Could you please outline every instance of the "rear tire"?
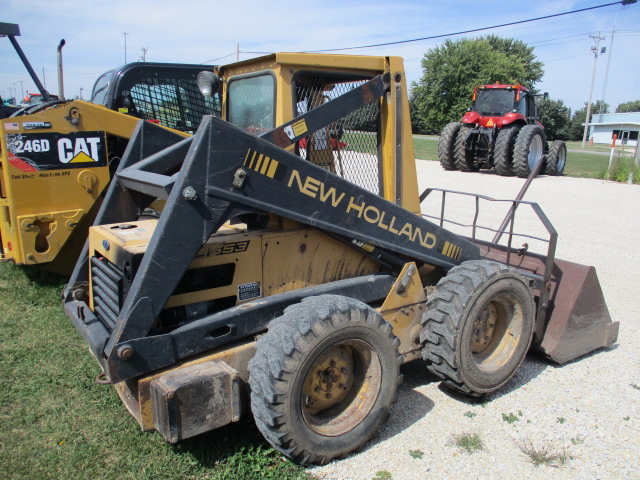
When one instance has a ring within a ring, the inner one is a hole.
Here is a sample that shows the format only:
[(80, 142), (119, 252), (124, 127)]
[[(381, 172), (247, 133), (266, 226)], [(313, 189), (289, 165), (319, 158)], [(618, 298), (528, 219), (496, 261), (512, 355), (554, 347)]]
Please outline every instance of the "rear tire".
[(441, 166), (446, 170), (457, 170), (455, 163), (455, 144), (458, 133), (463, 124), (459, 122), (451, 122), (445, 126), (439, 138), (438, 147), (438, 155)]
[(477, 396), (495, 391), (507, 383), (513, 376), (524, 359), (531, 343), (534, 327), (535, 309), (533, 293), (526, 279), (516, 271), (500, 263), (488, 261), (468, 261), (454, 268), (438, 282), (435, 294), (429, 299), (422, 323), (423, 327), (420, 337), (424, 345), (423, 358), (430, 363), (428, 367), (431, 372), (442, 379), (447, 386), (466, 394)]
[(552, 143), (552, 144), (546, 157), (546, 174), (551, 175), (558, 176), (562, 175), (566, 164), (566, 142), (557, 140)]
[(454, 154), (455, 156), (455, 167), (461, 171), (470, 172), (474, 172), (479, 171), (479, 167), (475, 164), (473, 151), (467, 148), (466, 141), (469, 135), (470, 127), (463, 126), (459, 131), (456, 137)]
[(513, 165), (513, 157), (515, 141), (520, 129), (518, 126), (504, 126), (499, 132), (496, 140), (494, 152), (494, 167), (497, 173), (502, 176), (514, 176)]
[(521, 128), (515, 142), (513, 158), (513, 168), (514, 172), (518, 177), (525, 178), (534, 170), (537, 163), (543, 156), (544, 152), (544, 133), (541, 127), (534, 125), (527, 125)]
[(305, 298), (301, 303), (286, 308), (284, 314), (270, 323), (268, 330), (256, 343), (256, 354), (249, 363), (249, 382), (251, 389), (251, 407), (257, 426), (269, 443), (293, 461), (303, 464), (323, 464), (361, 448), (372, 438), (387, 417), (401, 379), (399, 368), (401, 357), (398, 352), (399, 340), (393, 335), (391, 326), (380, 314), (363, 303), (353, 299), (332, 295)]

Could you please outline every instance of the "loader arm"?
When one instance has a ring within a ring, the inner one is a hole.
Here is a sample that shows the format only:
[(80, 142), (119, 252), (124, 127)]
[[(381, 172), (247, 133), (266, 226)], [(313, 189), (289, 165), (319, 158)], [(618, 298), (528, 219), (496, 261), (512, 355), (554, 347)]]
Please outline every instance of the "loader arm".
[[(154, 196), (166, 196), (167, 202), (111, 332), (97, 326), (94, 315), (79, 303), (67, 295), (66, 310), (88, 342), (112, 380), (125, 379), (173, 363), (179, 358), (209, 349), (213, 343), (195, 339), (195, 344), (153, 363), (129, 353), (155, 350), (146, 344), (155, 338), (146, 336), (200, 247), (228, 220), (246, 212), (274, 214), (354, 240), (354, 247), (366, 253), (374, 246), (402, 257), (448, 270), (464, 261), (480, 257), (478, 246), (358, 186), (275, 145), (264, 138), (255, 137), (224, 121), (213, 117), (205, 117), (190, 146), (179, 172), (171, 176), (170, 169), (180, 163), (172, 147), (117, 173), (120, 195), (142, 194), (148, 201)], [(328, 106), (324, 112), (310, 112), (289, 123), (308, 122), (320, 127), (322, 115), (330, 122), (331, 111)], [(202, 333), (213, 330), (224, 311), (198, 320)], [(184, 332), (173, 332), (173, 341), (167, 335), (154, 339), (170, 349), (181, 343), (175, 338)], [(265, 329), (269, 319), (259, 316), (250, 329), (243, 330), (246, 335)], [(113, 211), (106, 201), (103, 208)], [(285, 131), (286, 124), (274, 131)], [(271, 132), (264, 137), (274, 139)]]

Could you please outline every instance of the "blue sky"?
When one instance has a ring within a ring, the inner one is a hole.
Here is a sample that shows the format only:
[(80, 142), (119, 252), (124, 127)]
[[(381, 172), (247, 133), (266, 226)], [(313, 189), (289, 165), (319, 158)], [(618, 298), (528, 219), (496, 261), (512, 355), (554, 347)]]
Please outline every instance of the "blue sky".
[[(415, 0), (379, 1), (341, 1), (305, 2), (286, 0), (275, 2), (252, 0), (245, 1), (189, 0), (181, 3), (174, 0), (0, 0), (0, 21), (20, 24), (21, 34), (18, 40), (39, 76), (43, 75), (49, 92), (57, 93), (56, 48), (62, 37), (67, 41), (63, 49), (66, 97), (79, 95), (81, 87), (86, 100), (96, 78), (105, 71), (124, 63), (126, 35), (128, 62), (138, 59), (146, 47), (146, 61), (223, 64), (235, 61), (237, 44), (242, 52), (302, 51), (360, 46), (430, 36), (506, 23), (610, 3), (606, 0), (592, 1), (551, 0), (506, 2), (497, 0), (432, 2)], [(588, 34), (605, 36), (599, 47), (607, 47), (607, 53), (598, 57), (593, 100), (601, 99), (608, 71), (605, 99), (614, 109), (619, 103), (640, 99), (640, 7), (639, 3), (623, 9), (621, 5), (530, 23), (481, 32), (519, 39), (534, 47), (538, 59), (545, 63), (545, 75), (538, 88), (574, 109), (580, 108), (588, 98), (594, 58), (590, 50), (595, 43)], [(0, 93), (8, 98), (10, 89), (19, 93), (37, 90), (7, 39), (0, 39)], [(346, 51), (353, 54), (403, 56), (409, 81), (418, 81), (422, 72), (420, 62), (424, 53), (439, 44), (441, 40)], [(258, 55), (254, 53), (240, 53), (241, 60)], [(612, 49), (610, 43), (614, 22), (616, 30)]]

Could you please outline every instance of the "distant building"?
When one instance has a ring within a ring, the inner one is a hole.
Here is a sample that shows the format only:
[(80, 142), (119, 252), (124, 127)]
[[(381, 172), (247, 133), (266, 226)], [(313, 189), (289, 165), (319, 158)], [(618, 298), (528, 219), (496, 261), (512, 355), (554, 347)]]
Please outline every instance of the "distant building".
[(618, 135), (617, 145), (621, 144), (635, 146), (638, 144), (638, 140), (640, 128), (640, 112), (632, 112), (630, 113), (622, 113), (596, 114), (592, 115), (589, 134), (589, 138), (593, 139), (593, 143), (600, 144), (611, 144), (614, 134)]

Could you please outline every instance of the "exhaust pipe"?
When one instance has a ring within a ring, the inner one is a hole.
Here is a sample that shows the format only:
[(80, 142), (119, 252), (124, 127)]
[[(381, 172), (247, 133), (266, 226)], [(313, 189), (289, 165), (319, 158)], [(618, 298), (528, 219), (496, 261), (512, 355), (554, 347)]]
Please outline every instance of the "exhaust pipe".
[(58, 79), (58, 93), (60, 101), (65, 99), (64, 95), (63, 84), (63, 70), (62, 53), (62, 49), (66, 43), (63, 38), (57, 48), (57, 57)]

